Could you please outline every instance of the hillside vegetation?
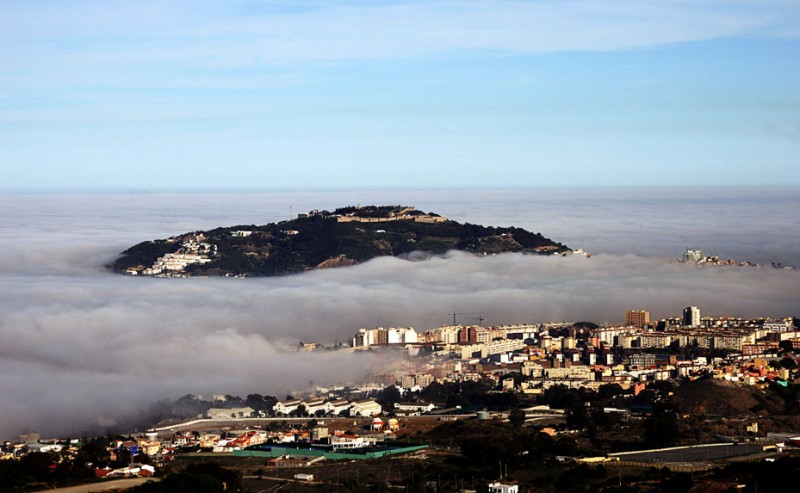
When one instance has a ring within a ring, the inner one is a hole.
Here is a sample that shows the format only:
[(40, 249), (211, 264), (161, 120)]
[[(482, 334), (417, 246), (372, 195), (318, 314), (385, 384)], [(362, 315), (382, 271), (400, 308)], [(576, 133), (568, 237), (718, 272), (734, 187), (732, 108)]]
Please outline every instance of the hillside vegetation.
[[(459, 250), (481, 255), (509, 252), (544, 254), (562, 253), (569, 250), (566, 246), (536, 233), (513, 227), (494, 227), (455, 222), (433, 213), (424, 213), (409, 207), (397, 206), (344, 207), (335, 211), (312, 211), (293, 220), (263, 225), (241, 225), (188, 233), (163, 240), (145, 241), (126, 250), (108, 267), (117, 272), (142, 275), (191, 276), (208, 275), (273, 276), (297, 273), (317, 268), (337, 267), (357, 264), (379, 256), (403, 256), (416, 251), (432, 254), (442, 254), (450, 250)], [(160, 261), (161, 270), (151, 268)], [(182, 262), (188, 265), (175, 267), (175, 262)], [(162, 267), (172, 262), (172, 267)]]

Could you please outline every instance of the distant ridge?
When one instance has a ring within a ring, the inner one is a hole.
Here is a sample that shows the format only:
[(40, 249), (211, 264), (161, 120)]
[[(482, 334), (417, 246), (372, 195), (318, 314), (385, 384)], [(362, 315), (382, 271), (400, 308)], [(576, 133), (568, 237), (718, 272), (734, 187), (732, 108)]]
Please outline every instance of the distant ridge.
[(115, 272), (132, 275), (168, 277), (215, 276), (277, 276), (298, 273), (314, 269), (354, 265), (379, 256), (401, 256), (417, 251), (440, 255), (450, 250), (459, 250), (481, 255), (514, 252), (551, 255), (569, 252), (567, 247), (541, 235), (513, 227), (491, 227), (455, 222), (435, 213), (425, 213), (410, 206), (346, 206), (331, 212), (314, 210), (299, 215), (296, 219), (263, 225), (234, 226), (187, 233), (166, 239), (142, 242), (126, 250), (108, 267)]

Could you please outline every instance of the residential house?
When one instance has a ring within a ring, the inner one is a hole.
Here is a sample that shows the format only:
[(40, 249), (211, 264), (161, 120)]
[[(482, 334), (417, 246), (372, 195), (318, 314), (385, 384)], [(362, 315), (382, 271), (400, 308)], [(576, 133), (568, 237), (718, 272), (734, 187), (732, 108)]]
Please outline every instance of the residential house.
[(251, 430), (242, 434), (235, 439), (227, 442), (226, 447), (231, 450), (243, 449), (247, 447), (264, 443), (267, 439), (267, 433), (263, 431)]
[(396, 412), (408, 414), (417, 414), (425, 412), (429, 412), (435, 409), (435, 405), (431, 403), (411, 402), (403, 402), (399, 403), (395, 403), (395, 408)]
[(489, 484), (488, 487), (490, 493), (519, 493), (519, 486), (516, 482), (512, 481), (498, 481)]
[(346, 400), (340, 399), (338, 400), (331, 400), (325, 403), (326, 409), (327, 414), (333, 415), (335, 416), (347, 411), (351, 406), (350, 402)]
[(302, 403), (302, 401), (298, 399), (291, 399), (293, 400), (280, 401), (276, 403), (273, 407), (273, 412), (277, 415), (288, 415), (294, 411), (296, 411)]
[(368, 444), (364, 437), (358, 435), (346, 433), (337, 433), (329, 437), (330, 443), (333, 450), (363, 448), (369, 445)]
[(255, 410), (249, 407), (244, 407), (242, 408), (211, 408), (207, 413), (208, 418), (220, 420), (225, 419), (231, 419), (248, 418), (252, 416)]
[(208, 433), (200, 435), (199, 442), (201, 448), (213, 448), (221, 439), (221, 435), (214, 433)]
[(350, 416), (372, 416), (382, 413), (382, 406), (372, 399), (362, 400), (354, 401), (350, 410)]
[(323, 399), (317, 399), (304, 403), (305, 409), (308, 415), (312, 416), (318, 414), (325, 414), (328, 407)]
[(157, 455), (161, 448), (160, 442), (156, 441), (152, 441), (146, 438), (138, 437), (136, 440), (139, 452), (150, 456)]

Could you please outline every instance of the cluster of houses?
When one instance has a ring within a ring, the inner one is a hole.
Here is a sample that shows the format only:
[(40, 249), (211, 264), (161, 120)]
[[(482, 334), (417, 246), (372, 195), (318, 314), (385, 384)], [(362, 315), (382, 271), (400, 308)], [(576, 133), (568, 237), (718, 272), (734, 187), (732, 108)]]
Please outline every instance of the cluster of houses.
[(150, 477), (154, 475), (156, 470), (155, 466), (147, 464), (133, 463), (121, 468), (113, 469), (109, 467), (95, 469), (95, 476), (99, 478), (103, 478), (107, 479), (118, 478), (143, 477)]
[[(185, 238), (176, 252), (172, 253), (167, 253), (160, 257), (150, 266), (143, 269), (131, 267), (126, 270), (126, 274), (133, 275), (158, 276), (165, 276), (169, 277), (181, 275), (189, 265), (196, 264), (205, 264), (212, 261), (212, 257), (216, 255), (217, 251), (217, 245), (206, 242), (204, 234), (196, 234)], [(174, 238), (167, 241), (179, 241)]]
[[(628, 324), (609, 327), (590, 327), (565, 323), (533, 325), (529, 324), (488, 327), (455, 325), (438, 327), (419, 334), (411, 327), (360, 329), (352, 340), (355, 349), (398, 348), (413, 354), (429, 356), (425, 369), (416, 374), (390, 375), (385, 379), (405, 390), (420, 390), (433, 382), (493, 379), (504, 390), (538, 394), (555, 385), (563, 385), (572, 388), (596, 388), (613, 382), (625, 389), (641, 390), (648, 381), (676, 379), (718, 378), (751, 385), (760, 385), (775, 381), (783, 385), (795, 377), (796, 371), (791, 363), (781, 366), (777, 360), (779, 350), (788, 347), (800, 347), (800, 331), (788, 320), (743, 320), (727, 318), (699, 318), (696, 307), (689, 307), (685, 312), (686, 320), (665, 320), (652, 324), (642, 318), (637, 325)], [(681, 348), (695, 348), (717, 352), (685, 359), (678, 356)], [(516, 372), (523, 378), (507, 377)]]
[(622, 326), (600, 328), (593, 331), (589, 342), (597, 346), (600, 342), (625, 349), (655, 349), (671, 347), (679, 348), (694, 347), (739, 352), (745, 355), (751, 355), (777, 352), (781, 341), (800, 342), (800, 332), (789, 322), (760, 322), (738, 321), (734, 323), (726, 319), (704, 319), (698, 326), (681, 325), (678, 321), (660, 321), (661, 331), (648, 327)]
[(63, 450), (69, 453), (76, 453), (80, 444), (77, 439), (63, 441), (61, 440), (42, 440), (38, 433), (28, 433), (17, 436), (16, 441), (7, 441), (0, 445), (0, 460), (11, 459), (16, 459), (33, 452), (49, 453), (50, 452), (61, 454)]
[[(106, 448), (109, 463), (121, 466), (113, 468), (108, 466), (94, 468), (95, 476), (99, 478), (108, 478), (149, 477), (154, 475), (156, 470), (156, 464), (172, 460), (176, 445), (170, 440), (160, 441), (155, 433), (148, 433), (147, 435), (123, 440), (112, 440)], [(3, 443), (0, 449), (0, 459), (18, 459), (32, 453), (53, 453), (57, 460), (73, 459), (79, 454), (82, 443), (80, 439), (70, 439), (66, 440), (54, 439), (43, 440), (37, 432), (17, 436), (17, 441)], [(148, 463), (141, 463), (136, 460), (145, 455)], [(50, 469), (55, 469), (58, 464), (54, 462)]]
[(273, 407), (273, 411), (276, 416), (287, 416), (300, 414), (312, 416), (340, 416), (344, 415), (356, 417), (373, 416), (379, 414), (383, 411), (382, 407), (379, 403), (372, 399), (357, 400), (352, 402), (342, 399), (336, 399), (332, 400), (324, 399), (316, 399), (305, 401), (298, 399), (278, 401)]
[[(298, 425), (279, 430), (267, 430), (249, 427), (242, 430), (226, 430), (200, 432), (196, 431), (175, 433), (160, 440), (157, 433), (153, 432), (134, 438), (112, 441), (107, 447), (109, 463), (122, 467), (97, 467), (94, 474), (100, 478), (111, 478), (149, 476), (155, 474), (157, 464), (172, 460), (177, 450), (197, 448), (219, 453), (231, 452), (266, 443), (281, 445), (311, 445), (332, 451), (365, 448), (394, 438), (401, 425), (397, 418), (365, 418), (353, 422), (353, 427), (362, 433), (339, 430), (329, 431), (322, 421), (310, 428)], [(2, 446), (3, 459), (18, 459), (32, 452), (55, 452), (64, 457), (75, 457), (81, 445), (77, 439), (67, 443), (56, 440), (42, 441), (38, 434), (22, 435), (15, 443), (8, 442)], [(142, 456), (147, 456), (146, 464), (137, 461)], [(285, 466), (291, 462), (282, 462), (281, 465)]]
[[(800, 347), (800, 331), (789, 321), (700, 318), (692, 306), (684, 313), (692, 324), (663, 321), (650, 325), (646, 311), (633, 313), (632, 323), (604, 328), (569, 323), (507, 325), (494, 327), (447, 325), (418, 334), (412, 327), (360, 329), (353, 339), (356, 349), (393, 348), (426, 357), (425, 358), (402, 358), (405, 367), (385, 370), (388, 372), (376, 379), (374, 385), (363, 385), (358, 396), (367, 397), (393, 384), (408, 402), (397, 402), (388, 417), (381, 419), (385, 409), (374, 398), (356, 398), (352, 393), (334, 391), (318, 393), (315, 397), (277, 401), (270, 410), (257, 410), (249, 407), (209, 409), (203, 420), (236, 421), (258, 420), (268, 415), (277, 417), (352, 417), (367, 433), (328, 432), (326, 429), (267, 431), (253, 428), (237, 432), (175, 434), (171, 440), (159, 441), (155, 433), (110, 444), (108, 451), (113, 462), (122, 455), (133, 457), (142, 453), (156, 460), (169, 460), (176, 447), (199, 447), (220, 452), (238, 450), (269, 441), (278, 443), (305, 442), (323, 443), (332, 449), (360, 447), (385, 438), (398, 430), (396, 417), (440, 412), (433, 403), (420, 402), (415, 393), (435, 383), (492, 380), (501, 391), (538, 394), (556, 385), (597, 390), (604, 384), (619, 384), (622, 389), (633, 389), (634, 394), (643, 390), (648, 382), (660, 380), (718, 378), (747, 385), (787, 384), (797, 377), (799, 363), (792, 349)], [(0, 458), (17, 458), (32, 452), (76, 451), (79, 443), (40, 440), (34, 433), (6, 443), (0, 449)], [(149, 474), (151, 468), (133, 464), (120, 469), (103, 469), (96, 473), (105, 477)], [(679, 357), (680, 352), (673, 349), (687, 347), (706, 350), (707, 356)]]
[(195, 447), (219, 453), (236, 451), (267, 443), (279, 445), (304, 444), (323, 448), (334, 451), (368, 447), (395, 437), (400, 428), (400, 421), (396, 418), (385, 419), (378, 417), (359, 422), (355, 421), (353, 426), (361, 428), (361, 433), (357, 434), (352, 431), (335, 430), (331, 432), (323, 423), (319, 423), (310, 428), (297, 426), (281, 430), (246, 429), (241, 431), (215, 432), (190, 432), (178, 433), (173, 436), (171, 445), (175, 447)]
[[(160, 440), (157, 432), (150, 432), (140, 437), (112, 441), (107, 448), (110, 462), (120, 462), (123, 457), (133, 458), (142, 453), (157, 463), (171, 460), (177, 448), (196, 447), (217, 452), (231, 452), (269, 441), (275, 443), (320, 442), (334, 450), (365, 447), (394, 436), (400, 427), (397, 417), (416, 415), (436, 409), (433, 404), (415, 402), (395, 403), (393, 416), (384, 420), (377, 416), (383, 413), (383, 407), (374, 399), (347, 400), (343, 399), (287, 399), (276, 403), (272, 409), (274, 417), (314, 417), (333, 416), (354, 418), (353, 425), (371, 433), (360, 435), (338, 431), (328, 433), (326, 428), (319, 427), (312, 430), (294, 429), (275, 431), (248, 428), (242, 431), (184, 432), (174, 434), (170, 439)], [(0, 447), (0, 459), (20, 458), (32, 452), (51, 452), (60, 453), (66, 448), (73, 454), (77, 453), (80, 444), (78, 440), (67, 442), (56, 440), (42, 441), (37, 433), (19, 436), (17, 442), (7, 442)], [(218, 422), (254, 423), (266, 417), (267, 413), (249, 407), (225, 408), (209, 408), (205, 418), (187, 423), (207, 424), (210, 419)], [(150, 467), (139, 467), (135, 463), (118, 469), (101, 468), (96, 471), (97, 477), (125, 477), (151, 474)], [(429, 374), (422, 382), (431, 382)]]
[(725, 259), (715, 255), (706, 255), (702, 250), (696, 249), (689, 249), (687, 248), (683, 255), (678, 260), (685, 263), (694, 263), (700, 265), (727, 266), (737, 266), (760, 267), (760, 264), (749, 261), (742, 261), (738, 262), (731, 258)]
[[(350, 401), (343, 399), (311, 399), (307, 400), (297, 399), (287, 399), (276, 403), (272, 408), (272, 415), (277, 417), (330, 416), (350, 416), (354, 417), (371, 416), (379, 414), (383, 411), (382, 406), (373, 399)], [(249, 407), (240, 408), (212, 408), (208, 410), (206, 417), (210, 419), (220, 420), (254, 418), (263, 418), (267, 416), (266, 411), (257, 411)]]
[[(381, 404), (373, 399), (363, 399), (351, 401), (344, 399), (329, 399), (318, 398), (314, 399), (289, 399), (276, 402), (272, 408), (272, 415), (276, 417), (357, 417), (372, 417), (382, 414), (384, 410)], [(220, 420), (237, 420), (263, 418), (267, 416), (264, 411), (257, 411), (249, 407), (239, 408), (210, 408), (205, 416), (209, 419)], [(432, 403), (409, 402), (399, 402), (394, 404), (393, 414), (401, 416), (433, 411), (437, 407)], [(405, 377), (404, 382), (414, 386), (415, 381), (430, 384), (434, 378), (430, 375), (423, 375), (417, 376), (411, 375)]]

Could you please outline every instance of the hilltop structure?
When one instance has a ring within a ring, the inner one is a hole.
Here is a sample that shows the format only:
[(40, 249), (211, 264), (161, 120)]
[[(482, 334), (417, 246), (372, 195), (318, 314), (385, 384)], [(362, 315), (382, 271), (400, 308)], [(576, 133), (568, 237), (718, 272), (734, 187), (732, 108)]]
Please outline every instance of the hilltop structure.
[(143, 242), (128, 249), (109, 267), (116, 272), (139, 276), (174, 277), (205, 276), (273, 276), (298, 273), (314, 269), (350, 266), (381, 256), (403, 256), (416, 252), (443, 254), (450, 250), (458, 250), (483, 255), (513, 252), (550, 255), (571, 252), (566, 246), (536, 233), (513, 227), (490, 227), (456, 222), (433, 212), (426, 213), (407, 206), (354, 206), (337, 209), (332, 212), (315, 210), (300, 214), (296, 219), (258, 226), (236, 226), (188, 233), (166, 239)]

